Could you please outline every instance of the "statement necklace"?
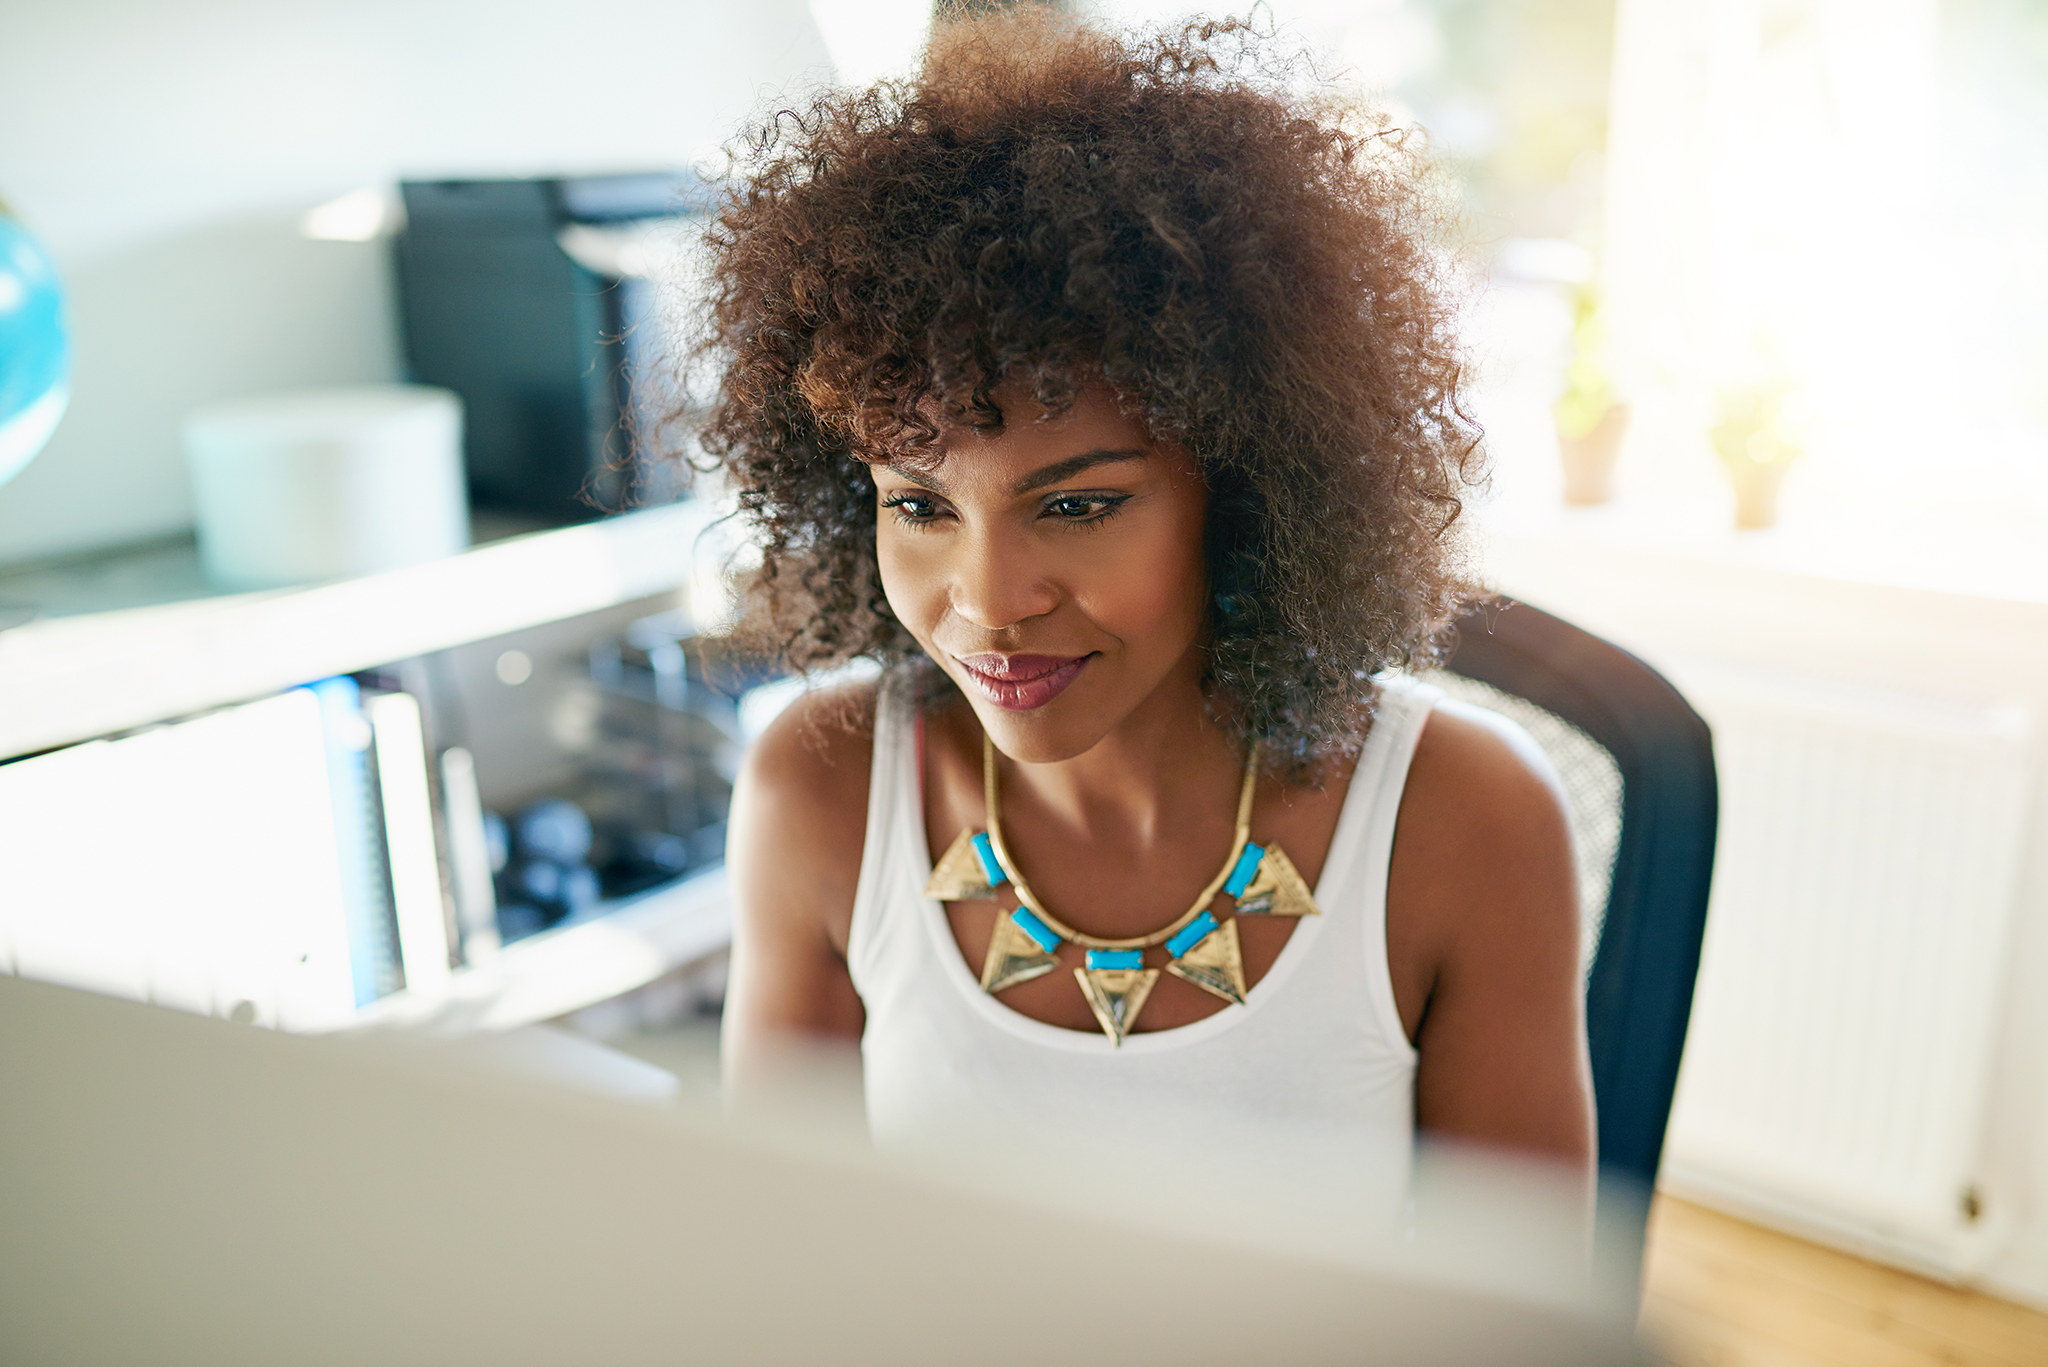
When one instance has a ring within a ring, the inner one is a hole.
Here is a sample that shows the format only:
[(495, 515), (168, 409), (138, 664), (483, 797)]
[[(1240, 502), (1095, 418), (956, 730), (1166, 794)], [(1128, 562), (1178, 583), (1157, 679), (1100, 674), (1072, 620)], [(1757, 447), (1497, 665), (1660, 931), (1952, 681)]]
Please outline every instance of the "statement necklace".
[[(985, 733), (983, 751), (987, 830), (964, 829), (934, 867), (923, 894), (938, 901), (993, 900), (1003, 883), (1013, 884), (1020, 906), (997, 921), (979, 983), (990, 995), (1056, 970), (1059, 946), (1069, 941), (1085, 949), (1085, 966), (1072, 970), (1099, 1024), (1115, 1046), (1132, 1030), (1160, 972), (1144, 965), (1145, 950), (1162, 945), (1169, 957), (1165, 970), (1233, 1004), (1243, 1004), (1247, 992), (1236, 915), (1320, 915), (1309, 888), (1282, 849), (1250, 842), (1249, 823), (1256, 770), (1256, 746), (1246, 758), (1230, 855), (1187, 911), (1159, 930), (1131, 938), (1106, 938), (1087, 934), (1058, 919), (1030, 888), (1003, 839), (999, 817), (994, 745)], [(1234, 899), (1233, 918), (1219, 922), (1209, 907), (1220, 891)]]

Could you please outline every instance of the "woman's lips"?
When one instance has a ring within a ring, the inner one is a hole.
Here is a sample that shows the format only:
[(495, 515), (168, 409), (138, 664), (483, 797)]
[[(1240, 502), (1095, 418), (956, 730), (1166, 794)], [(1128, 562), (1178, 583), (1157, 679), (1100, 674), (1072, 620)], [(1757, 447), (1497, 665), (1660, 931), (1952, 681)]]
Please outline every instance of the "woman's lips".
[(1072, 683), (1091, 656), (1069, 657), (983, 654), (956, 658), (966, 678), (987, 700), (1007, 710), (1031, 710), (1048, 704)]

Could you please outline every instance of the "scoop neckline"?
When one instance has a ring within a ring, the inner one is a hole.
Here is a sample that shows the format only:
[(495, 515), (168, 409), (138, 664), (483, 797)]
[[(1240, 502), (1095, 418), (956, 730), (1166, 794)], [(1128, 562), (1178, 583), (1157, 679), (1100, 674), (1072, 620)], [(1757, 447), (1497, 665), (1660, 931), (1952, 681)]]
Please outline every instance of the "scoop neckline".
[[(1125, 1056), (1168, 1052), (1200, 1043), (1237, 1027), (1273, 998), (1309, 954), (1331, 913), (1300, 917), (1272, 966), (1246, 993), (1246, 999), (1184, 1026), (1127, 1034), (1119, 1045), (1100, 1033), (1055, 1026), (1023, 1014), (983, 990), (954, 937), (942, 901), (924, 896), (921, 881), (913, 894), (922, 905), (924, 922), (945, 976), (980, 1017), (1015, 1037), (1057, 1049), (1108, 1056)], [(1330, 844), (1312, 896), (1319, 907), (1329, 904), (1329, 893), (1349, 878), (1360, 844), (1352, 828), (1365, 818), (1366, 806), (1358, 800), (1359, 778), (1376, 750), (1377, 735), (1369, 734), (1350, 775)], [(914, 875), (921, 868), (927, 881), (933, 866), (923, 820), (922, 786), (916, 745), (899, 747), (913, 815), (908, 836), (913, 856), (907, 870)]]

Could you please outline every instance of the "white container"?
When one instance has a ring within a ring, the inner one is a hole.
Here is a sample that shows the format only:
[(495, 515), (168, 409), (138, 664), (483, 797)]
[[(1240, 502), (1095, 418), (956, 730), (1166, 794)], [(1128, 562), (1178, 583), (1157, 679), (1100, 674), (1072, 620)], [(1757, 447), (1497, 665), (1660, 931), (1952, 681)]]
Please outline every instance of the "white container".
[(184, 441), (195, 499), (202, 566), (209, 583), (230, 591), (276, 587), (398, 568), (458, 553), (469, 544), (469, 521), (461, 460), (462, 406), (456, 394), (421, 386), (381, 385), (293, 392), (209, 405), (191, 413), (184, 426)]

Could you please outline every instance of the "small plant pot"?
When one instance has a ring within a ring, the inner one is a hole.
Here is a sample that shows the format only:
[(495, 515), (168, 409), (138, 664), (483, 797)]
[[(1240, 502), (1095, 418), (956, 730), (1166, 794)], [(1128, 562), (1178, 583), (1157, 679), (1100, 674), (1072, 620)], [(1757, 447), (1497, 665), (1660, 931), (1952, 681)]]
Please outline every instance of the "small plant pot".
[(1726, 462), (1736, 496), (1735, 524), (1738, 529), (1751, 530), (1773, 527), (1778, 521), (1781, 488), (1791, 461), (1785, 460), (1762, 463), (1746, 460)]
[(1613, 496), (1613, 477), (1629, 416), (1627, 404), (1616, 403), (1609, 406), (1594, 426), (1582, 435), (1573, 436), (1559, 430), (1559, 446), (1564, 475), (1564, 501), (1570, 506), (1589, 506), (1609, 502)]

